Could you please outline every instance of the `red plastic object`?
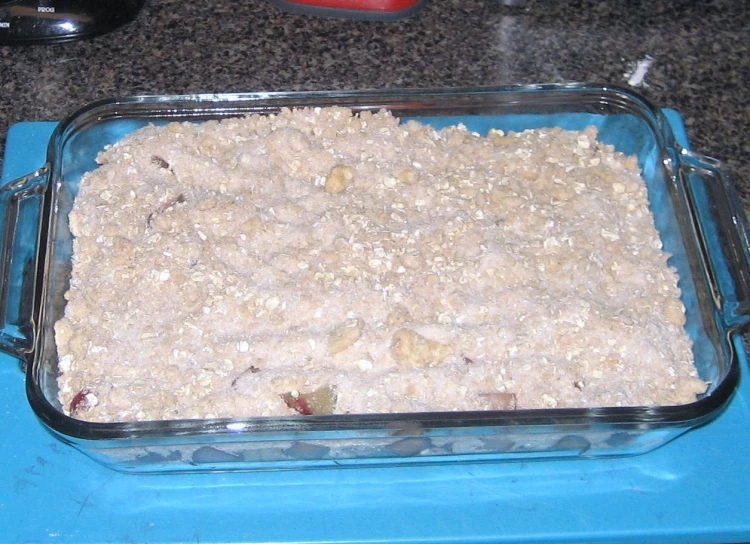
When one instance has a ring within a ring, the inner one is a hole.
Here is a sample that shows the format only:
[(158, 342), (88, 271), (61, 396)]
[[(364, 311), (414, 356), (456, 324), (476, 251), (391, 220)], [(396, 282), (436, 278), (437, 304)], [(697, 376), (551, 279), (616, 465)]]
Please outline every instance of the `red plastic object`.
[(423, 8), (427, 0), (268, 0), (273, 4), (287, 11), (313, 15), (364, 20), (377, 20), (384, 21), (401, 19), (412, 16)]

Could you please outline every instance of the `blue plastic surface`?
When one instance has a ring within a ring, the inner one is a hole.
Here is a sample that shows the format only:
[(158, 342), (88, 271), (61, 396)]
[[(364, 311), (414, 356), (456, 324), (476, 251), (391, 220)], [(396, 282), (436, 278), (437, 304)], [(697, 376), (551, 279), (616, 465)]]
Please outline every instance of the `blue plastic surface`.
[[(629, 458), (389, 468), (219, 474), (148, 476), (127, 475), (108, 470), (49, 435), (35, 418), (25, 399), (24, 376), (13, 359), (0, 357), (0, 507), (0, 542), (206, 542), (545, 542), (724, 543), (750, 541), (750, 470), (746, 461), (750, 446), (750, 390), (747, 360), (741, 360), (742, 377), (739, 390), (727, 410), (713, 422), (647, 454)], [(41, 166), (53, 123), (19, 123), (8, 133), (3, 183)], [(668, 113), (684, 144), (684, 128), (675, 112)]]

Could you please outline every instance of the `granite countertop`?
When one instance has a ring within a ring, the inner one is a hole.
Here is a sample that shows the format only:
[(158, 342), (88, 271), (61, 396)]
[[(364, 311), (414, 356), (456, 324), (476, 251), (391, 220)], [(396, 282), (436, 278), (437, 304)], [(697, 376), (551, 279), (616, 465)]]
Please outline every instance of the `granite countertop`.
[(0, 152), (9, 126), (21, 120), (57, 120), (89, 101), (120, 95), (235, 91), (456, 86), (581, 81), (628, 85), (626, 74), (636, 62), (651, 55), (653, 62), (638, 90), (657, 105), (675, 108), (683, 114), (694, 150), (722, 159), (737, 176), (740, 193), (750, 210), (750, 145), (744, 136), (750, 132), (750, 9), (746, 0), (651, 0), (620, 2), (585, 0), (567, 1), (433, 0), (413, 18), (394, 22), (349, 21), (287, 13), (262, 0), (148, 0), (134, 23), (89, 41), (33, 46), (0, 46)]

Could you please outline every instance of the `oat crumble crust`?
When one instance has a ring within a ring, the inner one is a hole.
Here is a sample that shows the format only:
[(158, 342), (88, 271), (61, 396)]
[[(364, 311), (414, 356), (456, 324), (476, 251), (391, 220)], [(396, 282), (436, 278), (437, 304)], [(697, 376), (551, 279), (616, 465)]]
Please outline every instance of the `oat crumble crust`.
[(354, 114), (343, 107), (285, 110), (275, 115), (145, 127), (106, 149), (99, 156), (100, 167), (84, 176), (69, 219), (74, 239), (73, 268), (65, 315), (55, 326), (59, 358), (59, 398), (66, 411), (81, 419), (99, 422), (324, 413), (358, 413), (682, 404), (693, 401), (707, 386), (696, 373), (675, 271), (669, 267), (648, 207), (647, 192), (636, 161), (597, 141), (594, 127), (578, 133), (555, 128), (480, 136), (459, 125), (439, 131), (415, 121), (400, 122), (388, 112)]

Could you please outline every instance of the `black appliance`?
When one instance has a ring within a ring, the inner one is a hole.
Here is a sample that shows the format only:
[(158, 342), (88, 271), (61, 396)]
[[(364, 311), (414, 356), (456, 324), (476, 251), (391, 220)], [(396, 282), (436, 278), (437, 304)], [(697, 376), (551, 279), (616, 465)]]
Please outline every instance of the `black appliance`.
[(146, 0), (0, 0), (0, 45), (17, 44), (35, 44), (63, 42), (92, 37), (111, 31), (133, 20), (142, 8)]

